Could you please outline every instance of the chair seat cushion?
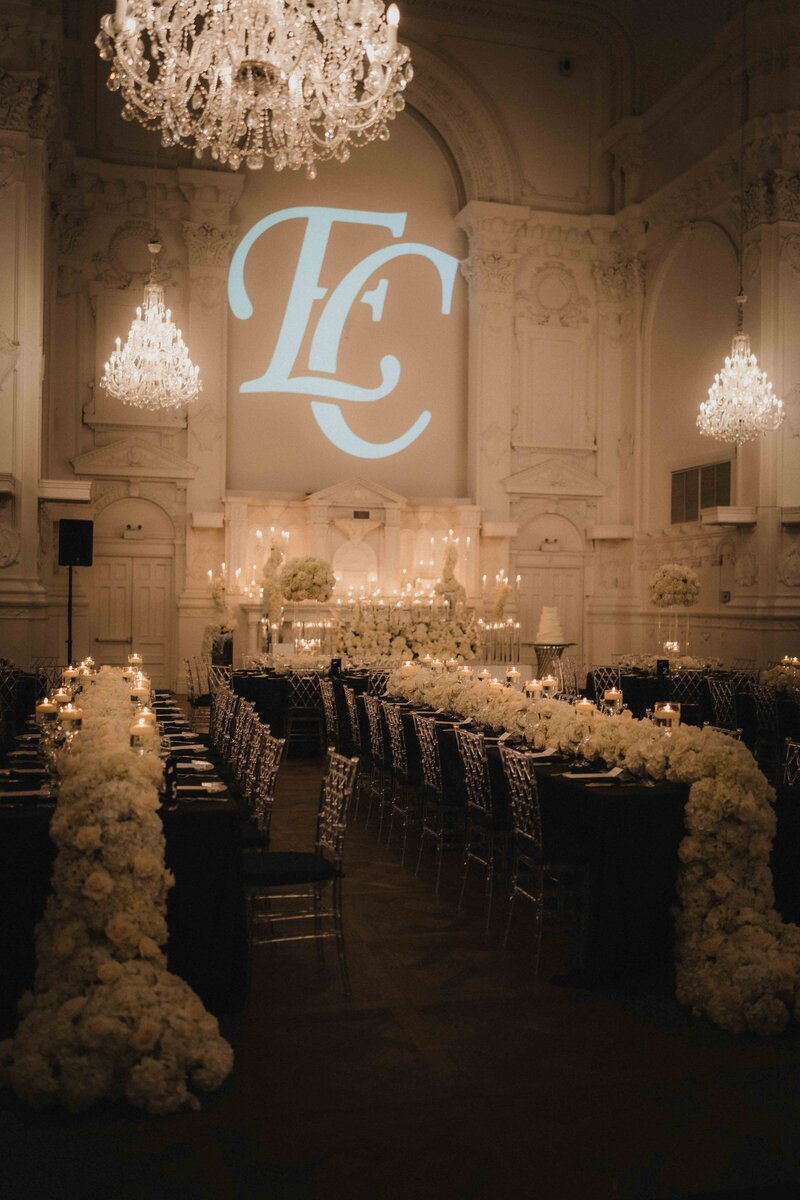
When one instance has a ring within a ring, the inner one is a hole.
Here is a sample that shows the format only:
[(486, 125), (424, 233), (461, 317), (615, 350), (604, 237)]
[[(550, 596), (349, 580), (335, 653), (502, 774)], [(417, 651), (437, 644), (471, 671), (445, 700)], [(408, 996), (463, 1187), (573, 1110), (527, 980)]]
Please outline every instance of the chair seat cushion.
[(243, 857), (245, 886), (271, 886), (323, 882), (334, 879), (342, 874), (338, 869), (321, 856), (312, 853), (294, 852), (272, 852), (252, 849), (245, 851)]
[(200, 695), (196, 695), (192, 697), (189, 697), (189, 702), (192, 707), (203, 706), (211, 706), (211, 697), (210, 693)]
[(254, 818), (250, 817), (241, 824), (240, 829), (240, 840), (243, 847), (250, 848), (263, 849), (265, 845), (265, 839)]

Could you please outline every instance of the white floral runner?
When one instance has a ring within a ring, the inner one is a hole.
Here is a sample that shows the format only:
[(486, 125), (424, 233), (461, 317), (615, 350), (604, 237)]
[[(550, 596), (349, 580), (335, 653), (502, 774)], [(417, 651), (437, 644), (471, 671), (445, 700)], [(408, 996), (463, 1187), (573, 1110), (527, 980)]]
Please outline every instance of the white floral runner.
[(512, 688), (495, 689), (477, 681), (464, 682), (455, 674), (411, 666), (396, 671), (388, 680), (389, 691), (417, 703), (451, 712), (498, 731), (504, 730), (527, 741), (535, 749), (551, 748), (573, 755), (580, 744), (584, 756), (621, 767), (644, 780), (667, 780), (691, 786), (685, 812), (686, 833), (679, 850), (676, 970), (678, 999), (726, 1030), (777, 1033), (800, 1014), (800, 928), (784, 922), (775, 909), (769, 857), (775, 831), (774, 792), (744, 744), (713, 730), (680, 725), (668, 734), (651, 722), (594, 714), (590, 722), (571, 705), (553, 700), (532, 701)]
[(84, 727), (59, 757), (60, 788), (50, 831), (58, 850), (46, 912), (36, 931), (37, 967), (34, 991), (19, 1002), (23, 1018), (14, 1038), (0, 1044), (0, 1081), (12, 1087), (20, 1098), (39, 1107), (57, 1100), (75, 1111), (101, 1099), (121, 1097), (156, 1114), (200, 1105), (191, 1088), (215, 1090), (232, 1070), (233, 1052), (220, 1033), (217, 1022), (186, 983), (166, 970), (166, 894), (174, 881), (164, 864), (164, 834), (158, 811), (162, 766), (156, 754), (135, 755), (129, 748), (130, 690), (117, 669), (103, 668), (83, 701)]

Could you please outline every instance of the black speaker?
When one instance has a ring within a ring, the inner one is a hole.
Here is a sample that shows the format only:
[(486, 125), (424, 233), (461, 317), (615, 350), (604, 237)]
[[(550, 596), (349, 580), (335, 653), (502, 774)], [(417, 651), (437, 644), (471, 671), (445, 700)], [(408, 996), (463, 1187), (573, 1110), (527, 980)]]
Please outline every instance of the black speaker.
[(59, 548), (58, 563), (62, 566), (91, 566), (93, 559), (93, 521), (89, 520), (60, 519), (59, 524)]

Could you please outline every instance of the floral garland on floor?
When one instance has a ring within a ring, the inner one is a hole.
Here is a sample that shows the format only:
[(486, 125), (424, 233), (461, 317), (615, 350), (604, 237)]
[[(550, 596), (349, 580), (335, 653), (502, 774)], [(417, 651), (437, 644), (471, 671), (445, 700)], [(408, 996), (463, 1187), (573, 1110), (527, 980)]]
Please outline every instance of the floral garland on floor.
[(205, 1091), (217, 1089), (232, 1070), (233, 1052), (189, 985), (166, 970), (166, 894), (174, 881), (164, 864), (164, 835), (158, 812), (162, 767), (157, 755), (136, 755), (129, 749), (130, 689), (118, 670), (103, 668), (82, 701), (84, 728), (59, 755), (60, 789), (49, 832), (58, 849), (45, 915), (36, 930), (37, 967), (34, 990), (19, 1001), (22, 1020), (14, 1038), (0, 1044), (0, 1082), (12, 1087), (20, 1098), (40, 1108), (57, 1099), (74, 1111), (105, 1098), (122, 1097), (154, 1114), (200, 1107), (188, 1084)]
[(388, 682), (388, 690), (414, 702), (449, 711), (496, 730), (506, 730), (538, 749), (550, 747), (573, 755), (579, 748), (585, 757), (624, 767), (634, 775), (683, 783), (690, 787), (685, 813), (686, 834), (679, 849), (676, 970), (677, 998), (727, 1031), (769, 1034), (783, 1030), (792, 1015), (800, 1018), (800, 927), (785, 923), (775, 909), (769, 857), (775, 829), (774, 792), (743, 743), (712, 730), (679, 725), (669, 736), (651, 722), (597, 715), (590, 722), (569, 704), (553, 700), (531, 701), (510, 687), (498, 692), (480, 681), (463, 682), (454, 675), (411, 666), (394, 672)]

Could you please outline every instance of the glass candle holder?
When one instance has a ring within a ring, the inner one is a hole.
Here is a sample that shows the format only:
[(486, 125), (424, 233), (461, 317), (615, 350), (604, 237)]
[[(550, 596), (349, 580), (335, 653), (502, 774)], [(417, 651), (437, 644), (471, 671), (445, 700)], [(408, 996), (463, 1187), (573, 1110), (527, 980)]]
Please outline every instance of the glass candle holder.
[(584, 718), (592, 718), (597, 711), (596, 704), (587, 698), (583, 697), (576, 701), (574, 705), (576, 714)]
[(609, 712), (618, 713), (622, 710), (623, 704), (623, 694), (620, 688), (613, 687), (604, 691), (603, 698), (605, 707)]
[(42, 725), (49, 724), (55, 721), (58, 711), (58, 706), (51, 699), (45, 699), (36, 704), (36, 718), (37, 724)]
[(667, 702), (657, 702), (654, 707), (653, 720), (655, 724), (665, 729), (670, 730), (680, 724), (681, 716), (681, 707), (679, 703), (665, 701)]
[(543, 693), (546, 698), (552, 697), (558, 689), (558, 680), (551, 673), (541, 680)]
[(543, 694), (543, 685), (541, 679), (531, 678), (524, 683), (524, 693), (531, 699), (537, 700), (542, 698)]

